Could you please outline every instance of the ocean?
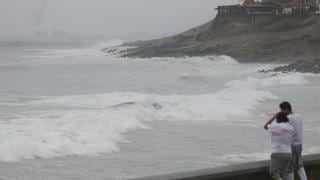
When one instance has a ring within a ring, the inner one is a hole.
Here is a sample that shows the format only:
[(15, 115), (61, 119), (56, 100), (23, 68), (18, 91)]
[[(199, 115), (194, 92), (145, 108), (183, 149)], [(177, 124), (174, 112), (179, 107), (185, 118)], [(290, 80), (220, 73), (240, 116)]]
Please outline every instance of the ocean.
[(285, 100), (292, 103), (294, 111), (300, 114), (304, 120), (304, 154), (320, 152), (320, 124), (318, 120), (320, 115), (320, 75), (296, 73), (258, 73), (263, 69), (270, 69), (281, 64), (246, 63), (241, 64), (231, 57), (225, 56), (186, 57), (176, 58), (125, 58), (116, 53), (106, 53), (101, 49), (118, 45), (122, 41), (113, 41), (97, 43), (59, 42), (0, 42), (0, 179), (29, 180), (51, 180), (124, 179), (176, 172), (216, 167), (245, 162), (268, 159), (271, 148), (269, 135), (263, 128), (264, 123), (278, 110), (278, 104)]

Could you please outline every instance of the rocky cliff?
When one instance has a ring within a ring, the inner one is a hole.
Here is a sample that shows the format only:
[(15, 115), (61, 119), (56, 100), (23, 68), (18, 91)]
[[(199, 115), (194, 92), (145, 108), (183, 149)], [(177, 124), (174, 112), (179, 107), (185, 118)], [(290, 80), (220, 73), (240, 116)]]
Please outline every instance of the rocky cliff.
[(307, 17), (293, 16), (251, 16), (229, 17), (217, 17), (212, 21), (196, 28), (191, 29), (183, 33), (173, 36), (154, 40), (133, 42), (123, 44), (126, 46), (132, 46), (136, 47), (126, 51), (124, 56), (135, 57), (165, 57), (219, 55), (223, 54), (231, 56), (241, 62), (272, 62), (276, 61), (287, 62), (293, 62), (298, 60), (313, 59), (320, 57), (320, 14)]

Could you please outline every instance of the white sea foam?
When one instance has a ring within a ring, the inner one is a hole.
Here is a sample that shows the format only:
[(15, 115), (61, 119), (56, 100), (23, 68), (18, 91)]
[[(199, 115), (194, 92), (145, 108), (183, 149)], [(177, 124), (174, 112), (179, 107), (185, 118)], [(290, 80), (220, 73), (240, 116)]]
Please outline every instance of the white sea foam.
[(272, 74), (274, 75), (266, 74), (261, 74), (260, 77), (249, 77), (244, 83), (242, 80), (238, 80), (232, 81), (227, 83), (228, 86), (250, 86), (253, 88), (257, 87), (261, 88), (270, 87), (281, 85), (301, 85), (306, 83), (305, 75), (300, 73), (291, 73), (289, 74), (279, 73), (277, 74)]
[[(0, 149), (1, 154), (0, 159), (3, 161), (17, 161), (21, 159), (29, 159), (38, 157), (45, 158), (49, 158), (70, 155), (93, 155), (104, 152), (113, 152), (118, 150), (115, 143), (120, 142), (125, 142), (121, 134), (133, 129), (148, 128), (140, 122), (141, 117), (134, 115), (134, 109), (142, 114), (143, 110), (138, 106), (133, 109), (119, 110), (116, 114), (113, 110), (105, 111), (97, 111), (83, 110), (79, 111), (75, 110), (69, 111), (58, 111), (34, 112), (30, 114), (22, 115), (18, 118), (5, 123), (1, 122)], [(143, 116), (144, 119), (149, 116)]]
[(33, 59), (31, 58), (42, 59), (53, 59), (74, 58), (79, 58), (84, 59), (90, 57), (98, 57), (105, 56), (105, 53), (101, 50), (104, 48), (110, 47), (117, 46), (122, 44), (122, 41), (118, 40), (113, 41), (103, 42), (87, 47), (75, 48), (57, 49), (59, 48), (53, 49), (29, 49), (29, 51), (32, 51), (37, 53), (33, 55), (24, 56), (24, 58)]
[(250, 153), (234, 154), (230, 154), (224, 155), (220, 157), (216, 158), (216, 159), (220, 161), (232, 163), (237, 162), (237, 163), (242, 162), (250, 162), (260, 160), (266, 160), (270, 158), (270, 152), (258, 152), (254, 153)]
[(185, 63), (188, 64), (195, 64), (199, 65), (199, 63), (206, 63), (233, 64), (238, 64), (238, 62), (236, 60), (229, 56), (224, 55), (220, 55), (218, 56), (200, 56), (202, 57), (197, 56), (191, 57), (187, 56), (181, 57), (175, 58), (177, 57), (154, 57), (146, 59), (147, 58), (133, 58), (129, 60), (134, 61), (147, 61), (160, 62), (164, 62), (172, 64), (178, 64), (180, 65)]
[(303, 154), (312, 154), (319, 153), (320, 151), (320, 147), (310, 146), (304, 146), (303, 150)]
[[(29, 106), (40, 107), (47, 107), (46, 110), (30, 111), (21, 113), (5, 121), (0, 121), (0, 160), (5, 161), (18, 161), (22, 159), (45, 158), (50, 158), (71, 155), (96, 155), (100, 153), (109, 153), (118, 151), (117, 143), (126, 141), (123, 134), (131, 130), (142, 129), (148, 129), (152, 121), (220, 121), (224, 120), (235, 121), (240, 118), (233, 118), (235, 117), (252, 115), (256, 106), (265, 100), (278, 98), (265, 89), (275, 86), (284, 85), (294, 85), (305, 83), (302, 75), (296, 74), (282, 74), (275, 76), (252, 77), (242, 80), (232, 81), (226, 84), (225, 88), (221, 90), (210, 94), (194, 95), (172, 95), (168, 96), (152, 94), (146, 94), (130, 92), (89, 95), (46, 97), (39, 97), (27, 101)], [(13, 104), (18, 105), (25, 102), (17, 101)]]

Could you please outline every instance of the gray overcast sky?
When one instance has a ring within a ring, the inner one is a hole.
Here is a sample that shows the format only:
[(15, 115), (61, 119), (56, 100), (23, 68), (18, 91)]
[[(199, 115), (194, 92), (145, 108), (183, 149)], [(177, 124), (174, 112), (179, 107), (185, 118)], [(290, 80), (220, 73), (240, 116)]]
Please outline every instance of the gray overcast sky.
[(187, 29), (204, 23), (214, 18), (215, 14), (214, 8), (218, 5), (225, 4), (237, 3), (239, 0), (0, 0), (0, 35), (31, 35), (37, 29), (41, 29), (50, 30), (55, 29), (74, 33), (78, 34), (89, 35), (101, 34), (106, 35), (123, 35), (135, 32), (146, 32), (154, 34), (175, 33), (183, 31)]

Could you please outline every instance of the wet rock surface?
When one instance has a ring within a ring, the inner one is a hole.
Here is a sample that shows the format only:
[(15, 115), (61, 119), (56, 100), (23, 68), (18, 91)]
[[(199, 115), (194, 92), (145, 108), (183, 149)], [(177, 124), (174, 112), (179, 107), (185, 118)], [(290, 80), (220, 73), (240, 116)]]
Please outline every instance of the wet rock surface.
[[(309, 73), (320, 74), (320, 59), (316, 60), (308, 61), (304, 61), (302, 60), (283, 66), (277, 67), (270, 71), (277, 72), (294, 72)], [(265, 70), (264, 72), (266, 72)]]

